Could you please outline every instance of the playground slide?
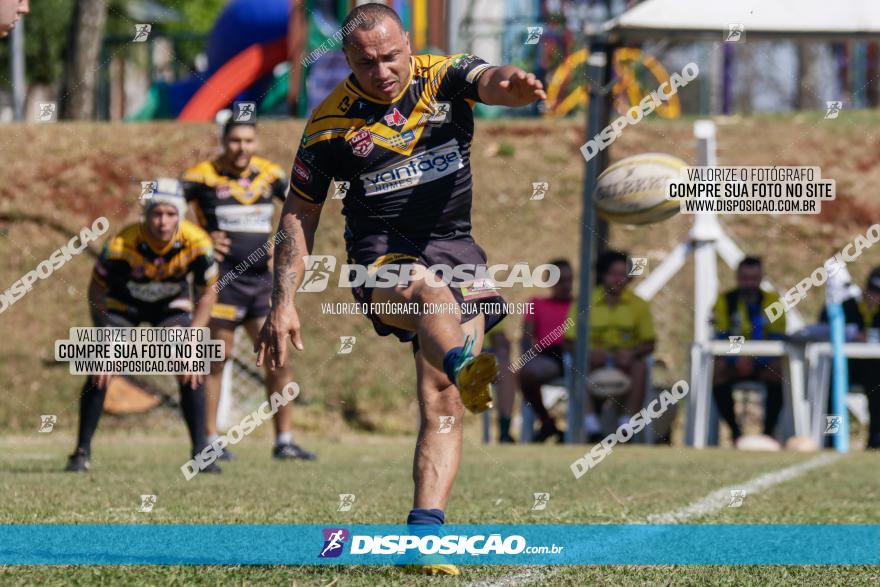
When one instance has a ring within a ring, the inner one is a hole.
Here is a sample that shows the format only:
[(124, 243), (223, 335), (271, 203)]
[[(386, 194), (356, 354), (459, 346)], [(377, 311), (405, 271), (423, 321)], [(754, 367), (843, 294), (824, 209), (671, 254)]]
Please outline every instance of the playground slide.
[(224, 108), (238, 95), (258, 80), (272, 71), (275, 66), (287, 59), (287, 41), (283, 38), (269, 43), (252, 45), (225, 63), (199, 88), (180, 113), (177, 119), (185, 121), (213, 121), (216, 112)]

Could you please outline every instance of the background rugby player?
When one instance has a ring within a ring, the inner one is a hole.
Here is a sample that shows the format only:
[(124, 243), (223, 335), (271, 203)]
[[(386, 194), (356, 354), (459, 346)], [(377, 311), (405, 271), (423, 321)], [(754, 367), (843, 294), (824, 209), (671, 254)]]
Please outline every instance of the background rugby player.
[[(183, 176), (185, 198), (191, 203), (200, 225), (211, 233), (220, 270), (218, 302), (212, 308), (210, 324), (212, 339), (224, 340), (227, 349), (233, 349), (235, 327), (242, 325), (254, 341), (268, 313), (272, 280), (268, 263), (273, 249), (266, 244), (271, 237), (274, 199), (284, 200), (288, 183), (283, 169), (277, 164), (254, 155), (257, 148), (256, 126), (252, 123), (236, 122), (230, 119), (223, 127), (221, 139), (222, 153), (214, 160), (202, 162), (186, 171)], [(300, 459), (313, 460), (315, 455), (294, 444), (290, 423), (292, 403), (280, 406), (273, 418), (275, 441), (272, 456), (278, 459)], [(217, 438), (217, 418), (224, 361), (214, 362), (206, 383), (206, 429), (209, 443)], [(270, 370), (267, 366), (265, 380), (267, 397), (279, 392), (290, 379), (286, 369)], [(220, 458), (231, 459), (233, 454), (226, 448)]]
[[(355, 23), (353, 32), (344, 39), (344, 52), (353, 73), (312, 112), (295, 159), (289, 197), (283, 208), (280, 226), (288, 236), (276, 246), (272, 311), (255, 346), (258, 365), (265, 361), (273, 368), (285, 365), (288, 337), (297, 349), (303, 349), (294, 295), (303, 278), (303, 255), (310, 253), (320, 213), (331, 179), (351, 182), (342, 210), (346, 218), (346, 245), (350, 263), (379, 266), (388, 263), (415, 265), (419, 271), (409, 285), (390, 288), (353, 288), (354, 297), (361, 302), (434, 304), (456, 307), (456, 312), (419, 315), (381, 314), (369, 316), (380, 335), (395, 334), (400, 340), (414, 343), (421, 422), (413, 469), (415, 493), (408, 524), (440, 526), (459, 463), (462, 443), (461, 422), (465, 407), (476, 414), (491, 406), (490, 381), (499, 373), (495, 357), (480, 351), (484, 332), (502, 319), (503, 315), (461, 313), (461, 301), (481, 303), (502, 301), (494, 287), (430, 287), (426, 268), (434, 264), (486, 264), (486, 255), (470, 236), (471, 182), (469, 151), (473, 133), (473, 102), (521, 107), (546, 96), (535, 76), (510, 65), (495, 67), (472, 55), (440, 56), (424, 55), (412, 56), (408, 37), (396, 12), (380, 4), (365, 4), (350, 11), (342, 30)], [(435, 574), (459, 574), (454, 565), (424, 564), (414, 570)], [(454, 433), (435, 434), (441, 417), (455, 416)]]
[[(142, 222), (129, 225), (106, 243), (92, 273), (88, 291), (90, 310), (94, 326), (129, 327), (145, 322), (155, 327), (207, 327), (211, 308), (217, 297), (212, 285), (218, 277), (209, 236), (196, 225), (182, 219), (186, 207), (178, 181), (171, 179), (158, 180), (157, 187), (151, 197), (144, 199), (144, 217)], [(110, 375), (102, 374), (87, 377), (80, 400), (80, 417), (77, 446), (65, 469), (74, 472), (87, 471), (90, 467), (91, 442), (101, 416)], [(178, 376), (181, 408), (190, 435), (193, 456), (205, 447), (203, 375), (198, 374)], [(195, 307), (187, 278), (190, 274), (193, 278)], [(203, 471), (219, 472), (220, 468), (213, 464)]]

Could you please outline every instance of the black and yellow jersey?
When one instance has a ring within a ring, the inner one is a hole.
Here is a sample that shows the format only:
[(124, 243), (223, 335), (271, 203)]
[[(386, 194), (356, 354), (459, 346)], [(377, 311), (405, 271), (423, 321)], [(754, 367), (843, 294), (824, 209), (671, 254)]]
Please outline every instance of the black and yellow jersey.
[(217, 279), (218, 269), (213, 259), (212, 243), (207, 233), (196, 225), (185, 220), (180, 223), (176, 236), (164, 247), (160, 247), (141, 223), (131, 224), (106, 242), (92, 274), (93, 279), (107, 288), (107, 310), (126, 310), (133, 306), (142, 309), (156, 310), (182, 299), (189, 300), (191, 296), (187, 276), (192, 274), (194, 284), (198, 286), (212, 285)]
[(366, 95), (351, 74), (313, 112), (306, 126), (291, 175), (290, 193), (311, 202), (320, 203), (325, 200), (331, 181), (335, 181), (333, 198), (342, 199), (347, 243), (378, 235), (401, 238), (413, 242), (461, 237), (470, 233), (472, 192), (470, 149), (474, 126), (472, 107), (478, 99), (477, 82), (490, 65), (473, 55), (460, 54), (453, 56), (419, 55), (411, 58), (409, 83), (394, 100), (384, 102)]
[[(288, 184), (284, 171), (280, 166), (268, 160), (253, 156), (247, 169), (239, 174), (223, 169), (217, 161), (204, 161), (186, 171), (181, 178), (185, 197), (192, 205), (200, 225), (209, 232), (218, 230), (226, 232), (231, 242), (229, 253), (225, 255), (221, 265), (222, 271), (234, 267), (267, 243), (273, 231), (273, 197), (284, 200)], [(261, 255), (254, 261), (248, 261), (247, 272), (260, 273), (267, 270), (268, 255)]]

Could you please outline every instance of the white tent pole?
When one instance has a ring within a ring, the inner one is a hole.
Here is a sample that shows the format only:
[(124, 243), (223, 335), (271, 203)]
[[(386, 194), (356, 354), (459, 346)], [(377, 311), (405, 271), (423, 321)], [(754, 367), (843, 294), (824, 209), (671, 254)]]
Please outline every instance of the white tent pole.
[(658, 267), (654, 270), (635, 288), (634, 293), (646, 301), (650, 301), (656, 294), (661, 289), (667, 284), (684, 265), (692, 249), (690, 243), (680, 243), (667, 255)]
[[(694, 341), (700, 344), (708, 343), (712, 337), (710, 322), (711, 309), (717, 296), (718, 287), (715, 244), (721, 231), (716, 218), (711, 214), (697, 214), (694, 218), (694, 223), (690, 233), (693, 244), (695, 264), (694, 281)], [(697, 140), (697, 166), (717, 166), (715, 131), (715, 123), (709, 120), (697, 120), (694, 125), (694, 134)]]

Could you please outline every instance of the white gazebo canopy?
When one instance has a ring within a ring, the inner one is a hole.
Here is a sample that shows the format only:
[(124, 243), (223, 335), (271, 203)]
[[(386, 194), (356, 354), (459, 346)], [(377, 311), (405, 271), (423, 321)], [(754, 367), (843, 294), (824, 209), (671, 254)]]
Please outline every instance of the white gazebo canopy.
[(871, 0), (647, 0), (602, 25), (601, 30), (612, 35), (616, 34), (628, 40), (636, 40), (645, 38), (679, 40), (683, 38), (710, 40), (721, 40), (731, 24), (742, 24), (747, 39), (755, 37), (763, 39), (786, 37), (801, 37), (849, 40), (869, 37), (880, 38), (880, 1)]

